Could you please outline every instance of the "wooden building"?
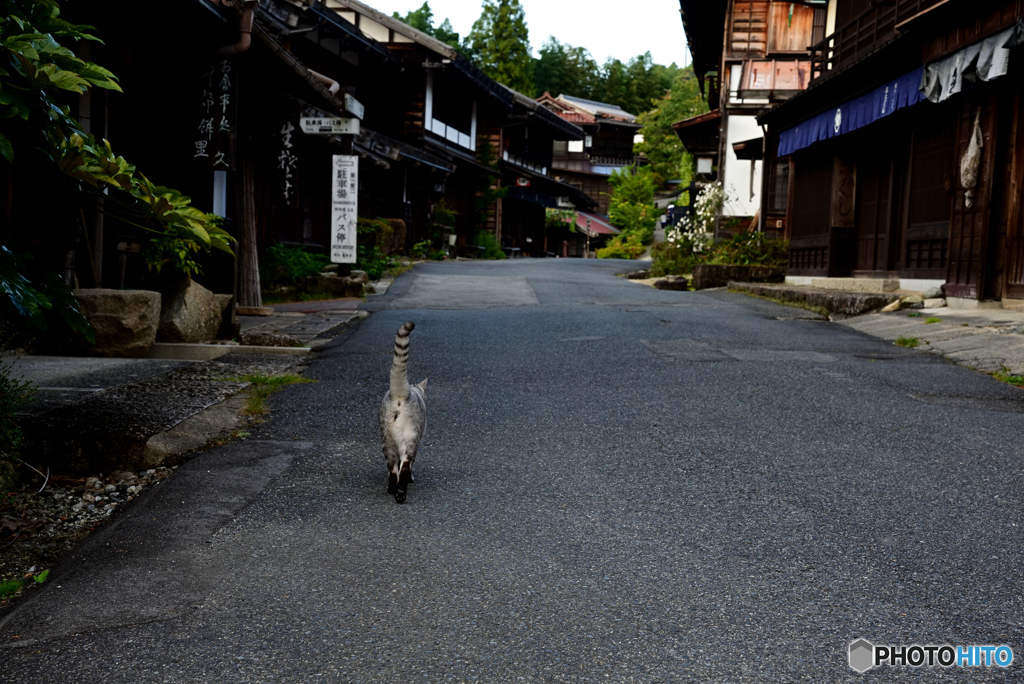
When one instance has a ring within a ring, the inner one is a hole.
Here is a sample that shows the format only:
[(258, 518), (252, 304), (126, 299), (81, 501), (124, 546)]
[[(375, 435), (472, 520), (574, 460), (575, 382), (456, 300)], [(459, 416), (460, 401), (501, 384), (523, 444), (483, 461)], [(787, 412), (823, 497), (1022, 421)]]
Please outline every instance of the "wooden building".
[(950, 306), (976, 306), (985, 299), (1015, 307), (1024, 305), (1024, 214), (1021, 210), (1021, 185), (1024, 181), (1024, 75), (1020, 0), (1000, 0), (982, 3), (905, 0), (877, 3), (866, 0), (831, 0), (827, 35), (812, 47), (812, 83), (807, 90), (758, 118), (767, 128), (766, 164), (788, 176), (788, 182), (771, 188), (776, 202), (768, 211), (784, 207), (787, 234), (791, 240), (789, 281), (809, 282), (816, 277), (854, 277), (881, 280), (881, 287), (917, 290), (943, 284)]
[(636, 120), (636, 116), (623, 110), (617, 106), (562, 94), (556, 97), (546, 92), (536, 101), (562, 119), (583, 129), (584, 139), (569, 139), (563, 136), (554, 141), (552, 166), (554, 175), (595, 200), (597, 213), (607, 217), (611, 188), (607, 179), (618, 170), (639, 163), (633, 152), (633, 147), (641, 126)]
[(727, 197), (716, 232), (727, 233), (743, 228), (781, 230), (784, 215), (775, 210), (768, 221), (761, 221), (762, 186), (774, 187), (780, 180), (774, 167), (765, 175), (763, 160), (763, 132), (756, 117), (807, 88), (811, 77), (810, 45), (824, 37), (827, 15), (825, 0), (805, 0), (801, 2), (780, 2), (764, 0), (679, 0), (682, 17), (695, 72), (712, 111), (675, 124), (675, 131), (695, 160), (695, 177), (701, 181), (721, 181)]
[[(87, 58), (110, 67), (121, 78), (124, 94), (93, 90), (73, 104), (82, 122), (155, 179), (191, 195), (197, 207), (225, 216), (228, 231), (240, 238), (238, 263), (217, 257), (198, 280), (212, 289), (231, 292), (240, 278), (253, 306), (259, 304), (258, 255), (275, 242), (327, 253), (332, 237), (332, 160), (336, 154), (358, 155), (358, 216), (403, 220), (407, 227), (406, 247), (424, 240), (452, 239), (455, 249), (469, 251), (481, 229), (524, 254), (545, 255), (544, 207), (564, 205), (588, 209), (594, 204), (583, 192), (551, 177), (553, 140), (583, 140), (583, 130), (487, 76), (453, 48), (356, 0), (209, 0), (143, 5), (122, 0), (81, 0), (65, 12), (70, 20), (94, 25), (105, 45), (86, 46)], [(81, 276), (82, 285), (121, 285), (118, 246), (126, 236), (137, 241), (148, 237), (127, 225), (103, 226), (102, 214), (96, 213), (94, 234), (99, 278)], [(124, 286), (145, 286), (147, 275), (137, 254), (128, 256)], [(310, 122), (341, 119), (356, 120), (356, 127), (329, 133)], [(441, 200), (455, 212), (454, 225), (440, 225), (433, 212)]]
[[(338, 83), (344, 93), (352, 93), (365, 107), (363, 134), (356, 138), (356, 150), (367, 162), (368, 172), (361, 177), (359, 202), (361, 216), (404, 219), (408, 227), (407, 244), (437, 238), (438, 230), (453, 243), (456, 253), (466, 253), (481, 229), (521, 253), (544, 257), (544, 206), (555, 206), (560, 198), (572, 206), (589, 207), (589, 198), (570, 187), (549, 178), (551, 141), (554, 137), (580, 139), (583, 131), (537, 106), (533, 101), (486, 76), (454, 48), (357, 0), (274, 0), (266, 10), (275, 14), (277, 35), (284, 37), (298, 33), (303, 39), (286, 41), (292, 55), (315, 73)], [(431, 208), (442, 199), (455, 214), (455, 225), (439, 227)]]

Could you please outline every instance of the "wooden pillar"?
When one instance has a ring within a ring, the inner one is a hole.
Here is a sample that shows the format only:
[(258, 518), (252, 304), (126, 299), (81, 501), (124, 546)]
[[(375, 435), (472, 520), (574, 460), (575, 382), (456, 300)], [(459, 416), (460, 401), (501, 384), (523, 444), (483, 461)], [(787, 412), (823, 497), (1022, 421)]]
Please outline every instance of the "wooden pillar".
[(257, 247), (254, 166), (247, 150), (242, 155), (240, 192), (241, 196), (238, 204), (241, 208), (240, 217), (238, 252), (239, 284), (238, 305), (252, 307), (262, 307)]

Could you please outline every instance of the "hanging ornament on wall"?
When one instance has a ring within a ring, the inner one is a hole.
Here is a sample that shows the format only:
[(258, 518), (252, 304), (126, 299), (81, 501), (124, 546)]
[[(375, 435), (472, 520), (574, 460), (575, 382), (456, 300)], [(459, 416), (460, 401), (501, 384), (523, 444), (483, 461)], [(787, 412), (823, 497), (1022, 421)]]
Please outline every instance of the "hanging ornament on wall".
[(965, 191), (965, 207), (969, 209), (973, 207), (974, 190), (977, 183), (982, 153), (983, 138), (980, 121), (981, 109), (979, 106), (974, 119), (970, 141), (968, 147), (961, 160), (960, 167), (960, 182)]

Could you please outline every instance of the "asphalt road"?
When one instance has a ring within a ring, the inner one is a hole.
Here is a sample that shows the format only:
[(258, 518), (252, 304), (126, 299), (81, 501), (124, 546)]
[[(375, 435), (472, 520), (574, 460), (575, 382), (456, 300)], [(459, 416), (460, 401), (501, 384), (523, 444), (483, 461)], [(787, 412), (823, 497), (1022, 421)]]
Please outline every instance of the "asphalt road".
[[(1024, 681), (1024, 603), (1021, 561), (1024, 394), (983, 375), (788, 308), (725, 292), (661, 292), (613, 276), (628, 264), (577, 260), (422, 264), (366, 305), (374, 313), (320, 351), (308, 374), (320, 382), (290, 387), (273, 398), (273, 418), (240, 444), (208, 451), (140, 500), (52, 575), (47, 587), (0, 624), (0, 680), (14, 682), (685, 682)], [(428, 378), (428, 431), (406, 505), (388, 496), (375, 415), (387, 383), (394, 333), (403, 321), (412, 320), (410, 379)], [(1018, 655), (1011, 668), (876, 668), (860, 676), (847, 666), (847, 646), (860, 637), (877, 644), (1009, 644)]]

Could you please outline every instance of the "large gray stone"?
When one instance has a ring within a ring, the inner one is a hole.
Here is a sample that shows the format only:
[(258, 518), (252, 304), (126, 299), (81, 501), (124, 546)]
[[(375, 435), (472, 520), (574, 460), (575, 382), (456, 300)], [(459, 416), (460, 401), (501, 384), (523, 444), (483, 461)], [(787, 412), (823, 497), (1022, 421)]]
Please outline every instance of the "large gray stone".
[(205, 342), (216, 338), (220, 325), (224, 302), (218, 300), (211, 291), (190, 279), (185, 279), (178, 287), (163, 295), (160, 321), (157, 336), (161, 342), (171, 342), (188, 343)]
[(160, 296), (159, 292), (139, 290), (82, 289), (73, 291), (83, 313), (92, 325), (96, 334), (96, 343), (91, 345), (85, 344), (84, 351), (90, 355), (109, 357), (144, 357), (155, 342), (160, 316)]

